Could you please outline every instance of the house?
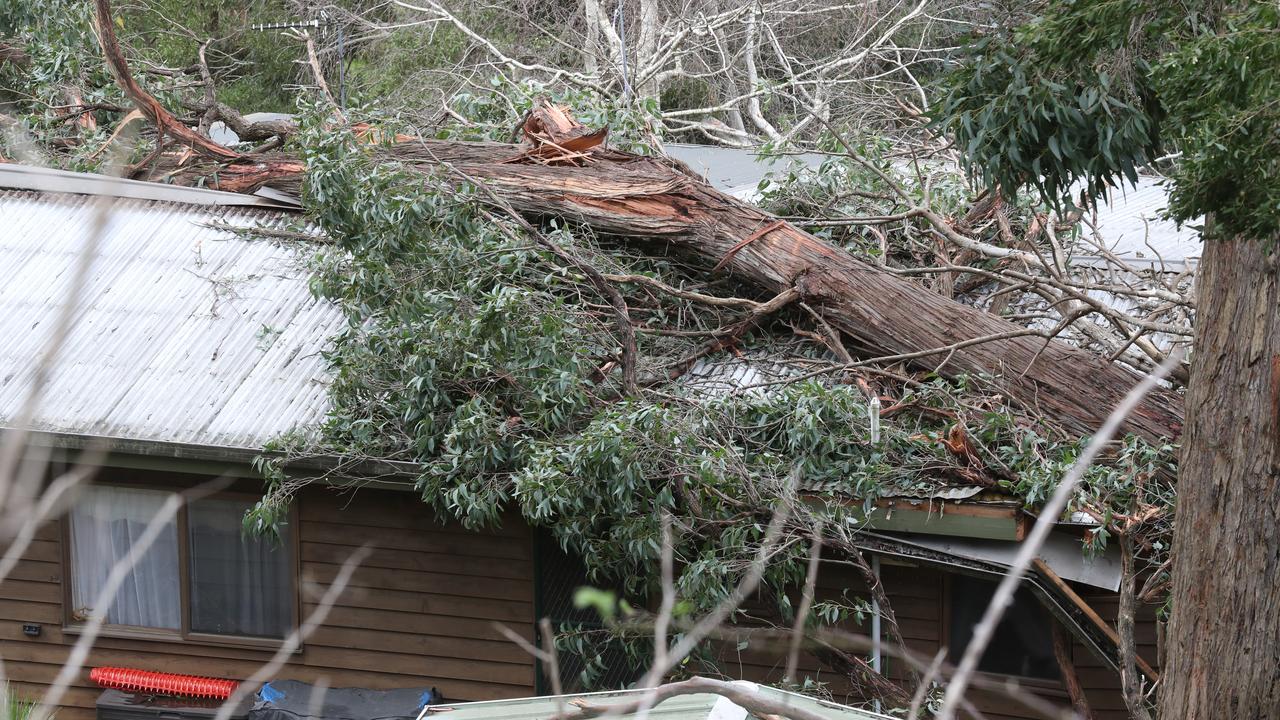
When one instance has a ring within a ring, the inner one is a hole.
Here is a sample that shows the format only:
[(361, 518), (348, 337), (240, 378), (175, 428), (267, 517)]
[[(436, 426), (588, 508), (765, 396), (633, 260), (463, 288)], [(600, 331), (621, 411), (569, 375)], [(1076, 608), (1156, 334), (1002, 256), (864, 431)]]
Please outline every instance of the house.
[[(99, 237), (77, 317), (35, 411), (33, 446), (51, 452), (55, 470), (88, 452), (106, 451), (103, 467), (66, 517), (43, 528), (12, 576), (0, 584), (0, 646), (8, 678), (19, 692), (35, 695), (53, 678), (91, 608), (94, 592), (168, 492), (225, 475), (235, 479), (228, 491), (191, 504), (172, 522), (119, 595), (88, 665), (112, 665), (241, 679), (266, 660), (316, 599), (307, 584), (327, 585), (350, 553), (365, 542), (378, 545), (324, 624), (292, 659), (280, 677), (377, 688), (435, 684), (450, 698), (482, 700), (534, 693), (534, 662), (492, 626), (497, 621), (531, 637), (535, 612), (533, 533), (517, 521), (489, 534), (474, 534), (435, 522), (416, 499), (409, 476), (384, 466), (355, 496), (316, 489), (301, 493), (280, 542), (241, 541), (240, 518), (262, 489), (251, 463), (270, 439), (322, 421), (326, 406), (324, 340), (344, 323), (336, 308), (312, 299), (297, 248), (239, 238), (226, 227), (283, 228), (300, 220), (295, 212), (270, 199), (0, 165), (0, 264), (6, 278), (0, 290), (0, 425), (13, 426), (30, 386), (30, 372), (68, 291), (71, 273), (94, 219), (96, 200), (109, 200), (112, 211)], [(84, 670), (66, 698), (60, 720), (88, 718), (98, 693)], [(315, 458), (309, 468), (322, 472), (333, 459)]]
[[(324, 623), (278, 673), (279, 678), (376, 688), (434, 685), (449, 699), (485, 701), (524, 697), (548, 691), (531, 657), (503, 637), (495, 622), (533, 640), (537, 617), (578, 620), (569, 598), (585, 578), (573, 560), (514, 515), (496, 529), (475, 533), (440, 521), (418, 500), (412, 466), (375, 460), (353, 468), (337, 457), (309, 457), (292, 465), (295, 472), (360, 478), (301, 490), (279, 540), (243, 538), (240, 521), (262, 488), (253, 464), (267, 442), (288, 434), (314, 432), (327, 412), (325, 342), (346, 322), (337, 309), (313, 298), (308, 289), (305, 242), (314, 232), (285, 197), (240, 195), (0, 165), (0, 269), (0, 428), (15, 433), (32, 385), (31, 368), (55, 325), (87, 238), (97, 238), (75, 319), (32, 416), (31, 456), (48, 455), (53, 472), (89, 455), (103, 466), (66, 515), (44, 526), (0, 591), (0, 649), (8, 678), (19, 692), (36, 695), (52, 680), (87, 619), (105, 613), (107, 624), (87, 663), (244, 679), (274, 651), (354, 549), (368, 542), (376, 547)], [(885, 498), (860, 537), (875, 563), (909, 647), (930, 657), (942, 647), (962, 647), (1028, 522), (1018, 503), (970, 488), (952, 488), (924, 497)], [(1100, 720), (1125, 717), (1106, 622), (1115, 617), (1117, 572), (1112, 558), (1086, 562), (1079, 552), (1078, 527), (1063, 526), (1044, 555), (1052, 574), (1035, 577), (1019, 595), (981, 668), (989, 679), (1017, 678), (1021, 686), (1061, 704), (1066, 700), (1050, 629), (1059, 621), (1072, 638), (1064, 649)], [(95, 592), (167, 493), (226, 476), (232, 486), (183, 509), (133, 573), (110, 609), (92, 607)], [(746, 642), (725, 649), (724, 671), (757, 682), (777, 682), (785, 661), (781, 653)], [(820, 594), (865, 594), (865, 582), (839, 558), (830, 558), (819, 576)], [(65, 699), (59, 720), (88, 719), (98, 693), (84, 670)], [(989, 718), (1040, 717), (993, 690), (976, 689), (971, 697)], [(747, 359), (701, 367), (702, 381), (732, 383), (744, 373), (769, 372)], [(801, 667), (838, 699), (850, 692), (846, 679), (820, 674), (812, 656)], [(1139, 653), (1155, 660), (1155, 625), (1149, 613), (1140, 622)], [(905, 676), (901, 662), (877, 656), (891, 678)], [(112, 209), (101, 229), (96, 227), (100, 202)], [(235, 230), (253, 227), (269, 237), (250, 239)]]

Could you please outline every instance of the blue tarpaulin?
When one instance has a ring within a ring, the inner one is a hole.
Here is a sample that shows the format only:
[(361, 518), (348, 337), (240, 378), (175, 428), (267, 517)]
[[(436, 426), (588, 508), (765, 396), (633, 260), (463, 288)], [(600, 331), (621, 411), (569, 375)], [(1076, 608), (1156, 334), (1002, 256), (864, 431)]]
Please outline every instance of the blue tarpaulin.
[(425, 705), (440, 703), (442, 699), (437, 689), (424, 687), (387, 690), (375, 690), (360, 688), (328, 688), (323, 690), (323, 696), (316, 696), (320, 691), (310, 684), (298, 681), (284, 680), (269, 682), (260, 689), (255, 703), (249, 713), (248, 720), (414, 720)]

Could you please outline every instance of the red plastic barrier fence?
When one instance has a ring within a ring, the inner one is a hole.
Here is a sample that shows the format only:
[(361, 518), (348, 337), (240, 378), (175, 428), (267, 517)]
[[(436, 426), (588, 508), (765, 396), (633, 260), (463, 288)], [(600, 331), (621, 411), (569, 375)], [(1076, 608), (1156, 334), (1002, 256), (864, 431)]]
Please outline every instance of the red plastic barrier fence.
[(100, 686), (133, 692), (148, 692), (161, 694), (226, 700), (240, 683), (232, 680), (157, 672), (127, 668), (101, 667), (90, 670), (90, 679)]

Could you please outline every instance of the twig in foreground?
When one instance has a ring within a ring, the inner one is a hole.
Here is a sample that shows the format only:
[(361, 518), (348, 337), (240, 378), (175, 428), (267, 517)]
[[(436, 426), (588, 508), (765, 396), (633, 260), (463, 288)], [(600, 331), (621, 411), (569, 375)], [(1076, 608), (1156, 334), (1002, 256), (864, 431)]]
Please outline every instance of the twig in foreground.
[(1123, 423), (1147, 394), (1182, 361), (1182, 353), (1173, 353), (1152, 373), (1131, 390), (1110, 414), (1096, 435), (1092, 437), (1084, 451), (1059, 484), (1045, 505), (1012, 564), (999, 585), (963, 656), (956, 673), (949, 684), (937, 720), (952, 720), (980, 659), (985, 651), (1005, 610), (1011, 602), (1016, 588), (1047, 537), (1050, 530), (1064, 511), (1075, 488), (1103, 448), (1116, 434)]

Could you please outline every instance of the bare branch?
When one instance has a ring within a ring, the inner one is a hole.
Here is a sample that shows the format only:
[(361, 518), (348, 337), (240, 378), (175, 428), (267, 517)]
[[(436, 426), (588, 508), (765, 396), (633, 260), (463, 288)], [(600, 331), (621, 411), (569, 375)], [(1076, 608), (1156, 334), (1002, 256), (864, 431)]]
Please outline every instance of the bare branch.
[(820, 564), (823, 540), (821, 523), (814, 527), (808, 568), (800, 602), (792, 628), (792, 637), (788, 654), (784, 679), (784, 685), (791, 688), (794, 684), (804, 634), (804, 630), (813, 601)]
[(323, 624), (330, 611), (350, 581), (352, 575), (359, 566), (372, 552), (371, 545), (365, 544), (353, 551), (340, 568), (334, 579), (304, 621), (288, 635), (269, 661), (265, 663), (247, 678), (238, 684), (235, 690), (219, 708), (213, 720), (229, 720), (242, 700), (264, 683), (274, 677), (306, 639)]
[(1077, 485), (1103, 448), (1116, 434), (1129, 414), (1138, 406), (1142, 398), (1155, 387), (1182, 359), (1180, 352), (1172, 356), (1128, 393), (1123, 400), (1110, 414), (1101, 428), (1091, 439), (1079, 458), (1060, 482), (1046, 503), (1027, 537), (1021, 544), (1017, 555), (996, 590), (983, 618), (975, 628), (973, 636), (947, 689), (938, 720), (952, 720), (980, 659), (985, 651), (1004, 612), (1012, 600), (1015, 590), (1046, 539), (1051, 528), (1062, 514)]

